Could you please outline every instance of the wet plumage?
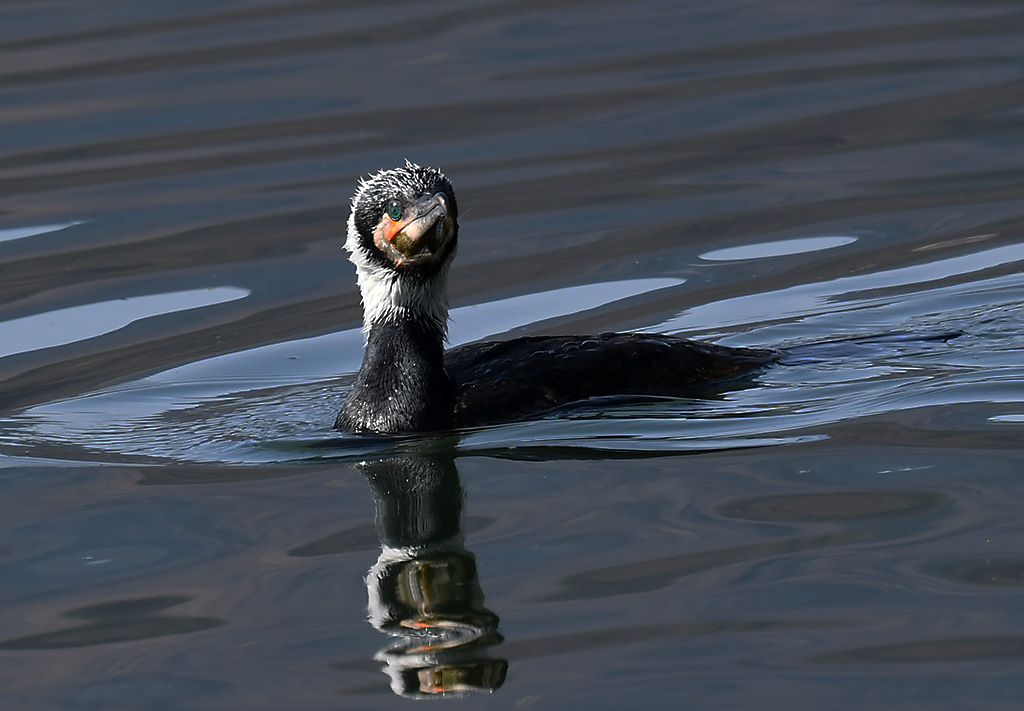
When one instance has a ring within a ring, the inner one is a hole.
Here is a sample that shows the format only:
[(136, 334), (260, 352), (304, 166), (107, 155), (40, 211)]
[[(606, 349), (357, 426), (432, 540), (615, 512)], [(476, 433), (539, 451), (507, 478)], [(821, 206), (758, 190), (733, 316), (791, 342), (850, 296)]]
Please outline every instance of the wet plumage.
[(523, 419), (590, 398), (616, 396), (679, 396), (699, 394), (712, 385), (740, 377), (777, 359), (775, 351), (726, 347), (696, 342), (669, 335), (628, 333), (573, 336), (532, 336), (504, 341), (469, 344), (444, 352), (448, 309), (445, 283), (458, 241), (458, 209), (452, 185), (440, 171), (410, 164), (381, 172), (361, 182), (353, 200), (346, 243), (362, 295), (367, 343), (360, 371), (334, 426), (341, 431), (395, 434), (478, 426)]

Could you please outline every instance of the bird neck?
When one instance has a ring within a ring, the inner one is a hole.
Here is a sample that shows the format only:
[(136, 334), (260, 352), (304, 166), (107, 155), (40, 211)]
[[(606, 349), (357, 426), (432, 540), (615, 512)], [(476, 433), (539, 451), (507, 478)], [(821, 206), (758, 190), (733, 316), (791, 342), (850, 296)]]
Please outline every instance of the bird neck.
[(379, 265), (368, 261), (358, 252), (353, 252), (351, 260), (356, 264), (357, 280), (361, 295), (364, 317), (363, 331), (368, 336), (377, 325), (405, 321), (422, 324), (436, 332), (441, 343), (446, 339), (448, 318), (447, 281), (450, 262), (444, 264), (431, 275), (416, 275), (400, 272), (393, 268)]
[(451, 428), (452, 386), (443, 364), (445, 321), (437, 322), (436, 314), (428, 314), (421, 308), (398, 307), (381, 310), (374, 320), (368, 320), (364, 327), (367, 339), (362, 363), (351, 392), (338, 417), (336, 428), (347, 431), (387, 433), (437, 431)]

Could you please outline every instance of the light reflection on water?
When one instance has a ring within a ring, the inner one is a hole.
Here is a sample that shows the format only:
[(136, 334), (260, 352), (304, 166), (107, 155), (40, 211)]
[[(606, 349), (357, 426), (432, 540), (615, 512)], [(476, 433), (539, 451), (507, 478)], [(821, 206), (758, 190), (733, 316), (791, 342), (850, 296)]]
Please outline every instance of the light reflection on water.
[(71, 222), (67, 223), (30, 226), (15, 228), (0, 229), (0, 243), (22, 239), (48, 233), (59, 231), (83, 223), (79, 222)]
[(823, 236), (795, 239), (771, 241), (709, 251), (701, 254), (700, 258), (709, 261), (728, 261), (752, 259), (758, 259), (791, 255), (837, 248), (856, 242), (858, 237), (848, 236)]
[[(1020, 289), (1021, 281), (1018, 274), (985, 280), (985, 272), (1024, 260), (1024, 242), (895, 269), (872, 272), (790, 287), (775, 292), (747, 295), (695, 307), (656, 326), (654, 330), (700, 332), (717, 328), (778, 321), (802, 323), (810, 318), (823, 317), (836, 321), (846, 318), (855, 329), (869, 323), (862, 312), (868, 310), (870, 314), (903, 309), (907, 317), (931, 318), (940, 323), (945, 322), (950, 305), (948, 299), (965, 298), (972, 294), (996, 292), (995, 298), (1009, 298), (1011, 306), (1013, 289)], [(887, 315), (878, 321), (878, 327), (886, 329), (899, 328), (899, 323)], [(947, 290), (940, 289), (940, 281), (960, 277), (957, 286)], [(913, 286), (935, 284), (932, 290), (910, 291)], [(929, 300), (933, 301), (934, 312), (910, 310), (926, 307)], [(963, 277), (974, 277), (970, 282), (964, 283)]]
[(96, 303), (82, 304), (0, 322), (0, 357), (50, 348), (96, 337), (115, 331), (141, 319), (243, 299), (250, 294), (248, 289), (224, 286), (206, 289), (144, 295)]

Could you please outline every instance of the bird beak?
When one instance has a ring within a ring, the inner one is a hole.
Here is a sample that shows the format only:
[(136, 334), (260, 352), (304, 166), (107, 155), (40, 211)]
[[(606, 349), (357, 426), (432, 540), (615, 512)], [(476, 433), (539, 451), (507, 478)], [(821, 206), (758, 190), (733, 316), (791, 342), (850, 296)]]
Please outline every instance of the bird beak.
[(454, 223), (449, 213), (447, 196), (443, 193), (438, 193), (432, 196), (424, 197), (408, 209), (401, 220), (394, 221), (384, 214), (374, 233), (374, 244), (398, 266), (420, 264), (440, 258), (443, 247), (454, 233)]

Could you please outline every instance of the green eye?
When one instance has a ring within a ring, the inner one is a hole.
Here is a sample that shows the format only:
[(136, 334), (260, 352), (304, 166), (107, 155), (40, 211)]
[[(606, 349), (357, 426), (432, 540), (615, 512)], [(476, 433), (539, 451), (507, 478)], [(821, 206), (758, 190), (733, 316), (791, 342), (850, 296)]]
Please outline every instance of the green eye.
[(396, 200), (391, 200), (387, 206), (387, 216), (393, 221), (399, 221), (402, 216), (402, 208)]

